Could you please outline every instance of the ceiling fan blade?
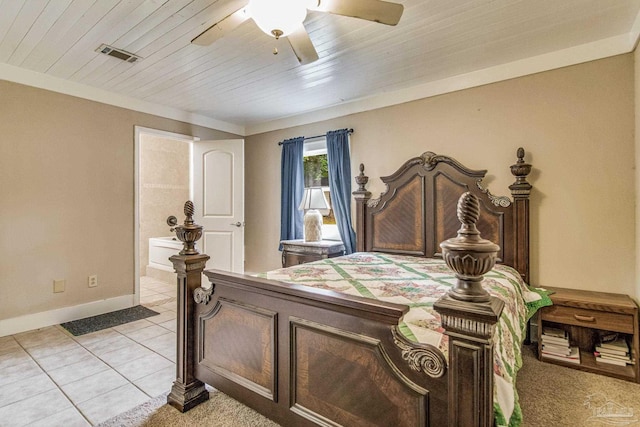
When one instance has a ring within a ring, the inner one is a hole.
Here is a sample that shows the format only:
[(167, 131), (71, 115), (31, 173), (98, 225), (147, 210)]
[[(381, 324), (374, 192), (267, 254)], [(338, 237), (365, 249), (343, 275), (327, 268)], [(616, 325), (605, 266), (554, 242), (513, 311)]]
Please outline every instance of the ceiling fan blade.
[(287, 38), (298, 60), (302, 65), (314, 62), (319, 59), (319, 57), (304, 26), (300, 25), (299, 27), (287, 36)]
[(318, 0), (318, 7), (310, 7), (310, 9), (372, 21), (388, 25), (397, 25), (403, 13), (404, 7), (402, 4), (388, 2), (380, 0)]
[(203, 46), (207, 46), (211, 44), (215, 41), (223, 37), (231, 31), (233, 30), (249, 18), (249, 14), (245, 12), (245, 7), (243, 7), (223, 19), (210, 27), (192, 40), (191, 43)]

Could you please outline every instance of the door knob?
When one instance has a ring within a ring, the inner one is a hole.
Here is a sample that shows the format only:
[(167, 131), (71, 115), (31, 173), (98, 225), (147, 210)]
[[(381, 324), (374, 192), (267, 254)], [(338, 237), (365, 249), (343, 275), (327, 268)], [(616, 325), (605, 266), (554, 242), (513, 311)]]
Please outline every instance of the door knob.
[(235, 223), (231, 223), (230, 225), (238, 227), (242, 227), (243, 225), (243, 223), (239, 221)]

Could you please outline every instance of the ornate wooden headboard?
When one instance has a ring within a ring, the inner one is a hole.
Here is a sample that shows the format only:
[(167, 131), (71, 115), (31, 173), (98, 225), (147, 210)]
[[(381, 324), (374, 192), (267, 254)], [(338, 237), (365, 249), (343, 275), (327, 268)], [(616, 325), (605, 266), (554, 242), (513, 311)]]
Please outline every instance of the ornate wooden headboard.
[(440, 242), (455, 236), (460, 225), (456, 215), (457, 202), (461, 194), (469, 190), (480, 199), (480, 216), (477, 226), (483, 238), (490, 240), (499, 245), (498, 262), (512, 266), (521, 274), (525, 281), (529, 281), (529, 197), (532, 186), (525, 180), (532, 166), (524, 162), (524, 149), (520, 147), (517, 151), (517, 163), (511, 166), (511, 172), (517, 179), (510, 187), (513, 200), (507, 197), (496, 197), (480, 185), (487, 170), (471, 170), (450, 157), (427, 152), (406, 162), (393, 174), (381, 178), (388, 188), (376, 199), (371, 199), (371, 193), (364, 188), (369, 178), (364, 175), (364, 166), (360, 164), (360, 175), (355, 179), (360, 188), (353, 193), (356, 201), (356, 230), (358, 251), (394, 253), (425, 257), (441, 257)]

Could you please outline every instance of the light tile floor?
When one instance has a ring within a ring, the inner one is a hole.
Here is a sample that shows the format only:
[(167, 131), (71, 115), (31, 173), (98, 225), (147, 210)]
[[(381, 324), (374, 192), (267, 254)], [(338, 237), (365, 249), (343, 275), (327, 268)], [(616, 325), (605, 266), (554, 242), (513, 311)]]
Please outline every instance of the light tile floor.
[(156, 316), (81, 336), (75, 337), (58, 325), (0, 338), (0, 427), (34, 426), (61, 426), (68, 427), (96, 425), (170, 390), (176, 374), (176, 285), (143, 276), (141, 280), (141, 304), (161, 313)]

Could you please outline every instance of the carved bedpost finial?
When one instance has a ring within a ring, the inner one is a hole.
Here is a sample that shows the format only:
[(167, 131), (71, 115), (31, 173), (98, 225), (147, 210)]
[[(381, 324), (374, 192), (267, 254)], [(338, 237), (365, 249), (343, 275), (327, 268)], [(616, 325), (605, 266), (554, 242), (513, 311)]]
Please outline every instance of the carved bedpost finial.
[(524, 161), (525, 150), (521, 146), (517, 151), (517, 163), (511, 166), (511, 173), (516, 177), (516, 181), (508, 187), (511, 189), (512, 196), (516, 199), (528, 198), (529, 197), (532, 186), (526, 179), (531, 171), (532, 166)]
[(483, 275), (495, 266), (499, 246), (488, 240), (481, 238), (476, 226), (479, 216), (479, 202), (477, 197), (470, 192), (466, 192), (459, 199), (457, 207), (457, 216), (462, 225), (458, 232), (458, 237), (446, 240), (440, 244), (445, 262), (456, 274), (457, 281), (448, 294), (453, 298), (458, 300), (476, 302), (485, 302), (490, 300), (490, 295), (481, 286)]
[[(195, 247), (195, 242), (201, 238), (203, 227), (194, 223), (193, 216), (195, 211), (193, 202), (187, 201), (184, 206), (184, 213), (186, 217), (183, 225), (173, 227), (174, 230), (178, 239), (183, 242), (183, 249), (178, 253), (181, 255), (195, 255), (199, 254), (198, 250)], [(169, 225), (174, 225), (175, 217), (170, 217), (166, 220)]]
[(368, 182), (368, 176), (364, 175), (364, 165), (362, 162), (359, 167), (360, 172), (358, 176), (355, 177), (355, 180), (359, 187), (356, 191), (359, 192), (365, 192), (367, 191), (365, 187), (365, 186)]
[(185, 224), (193, 225), (194, 223), (193, 218), (194, 212), (195, 214), (194, 206), (193, 202), (189, 201), (186, 201), (184, 207), (184, 213), (186, 217), (185, 220)]
[(479, 218), (479, 203), (477, 197), (470, 192), (466, 192), (459, 198), (457, 206), (457, 219), (461, 222), (462, 226), (457, 235), (461, 234), (466, 235), (479, 235), (479, 232), (476, 227), (476, 224)]

